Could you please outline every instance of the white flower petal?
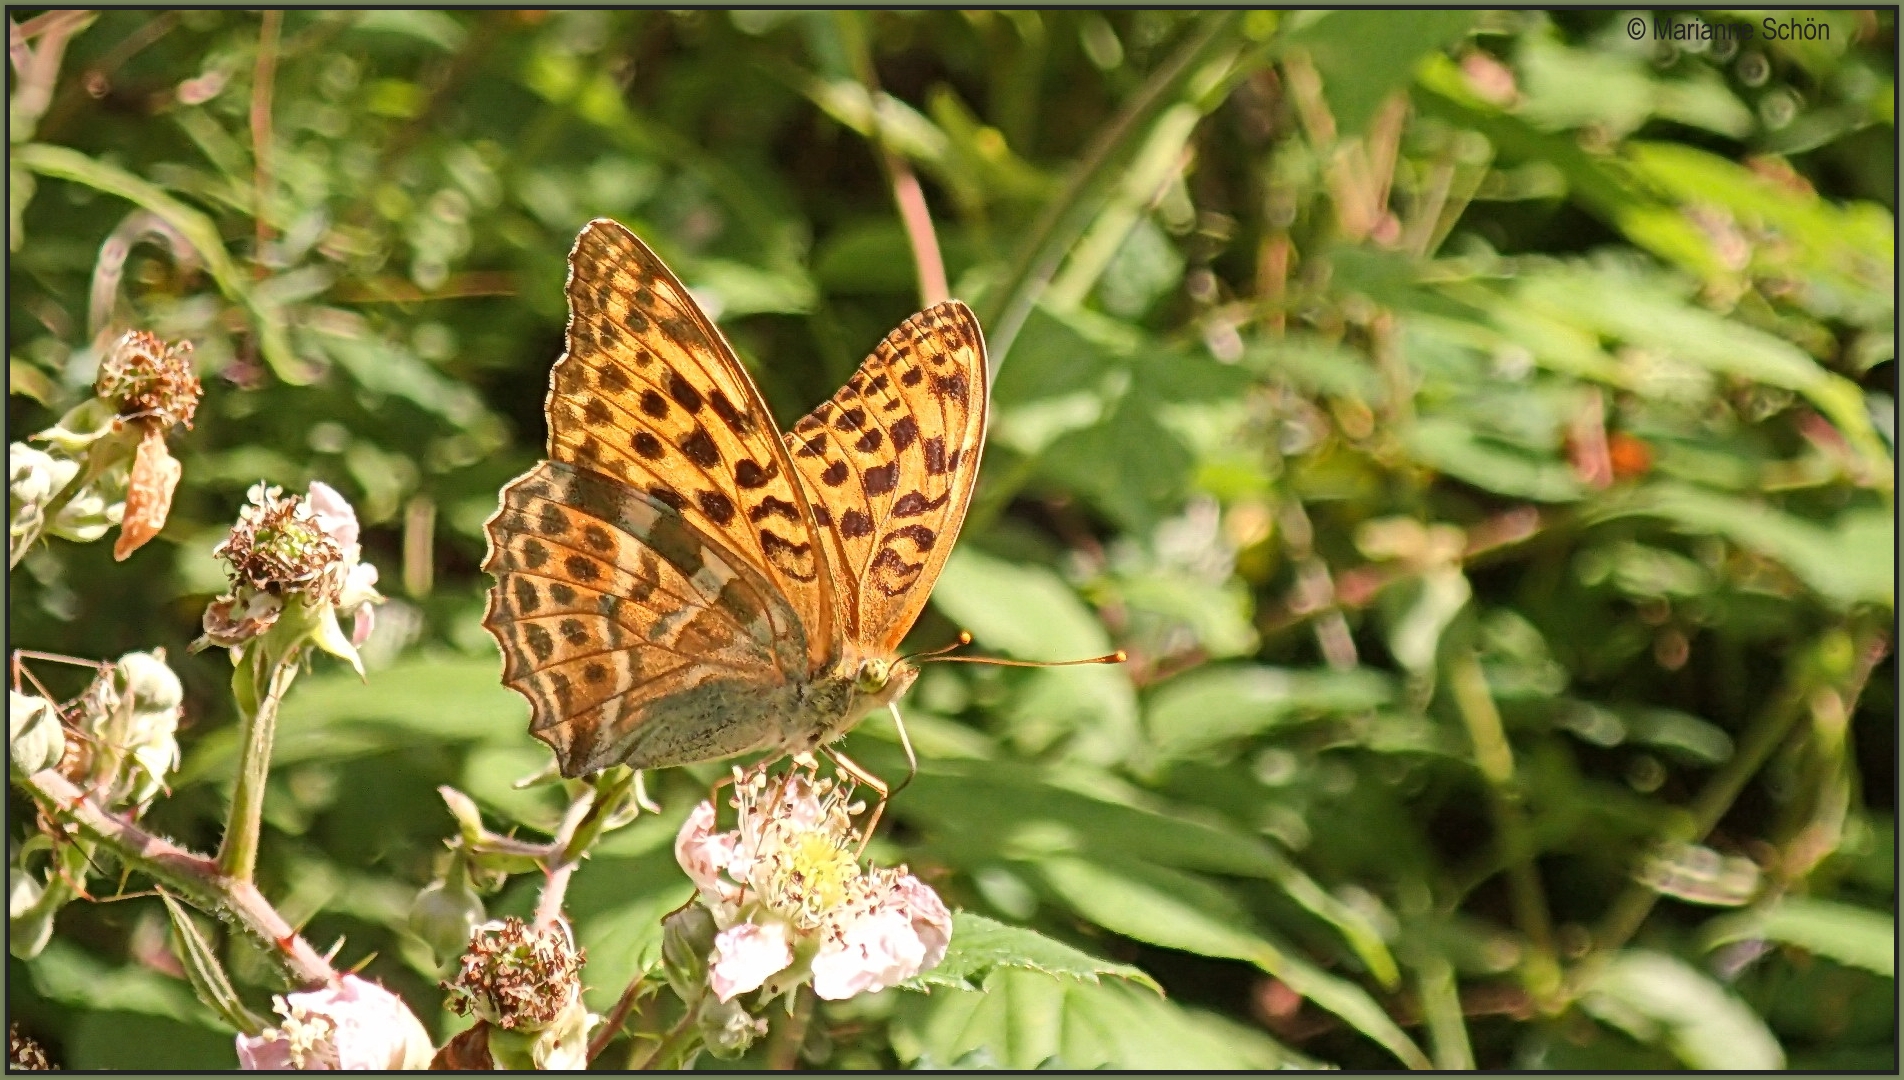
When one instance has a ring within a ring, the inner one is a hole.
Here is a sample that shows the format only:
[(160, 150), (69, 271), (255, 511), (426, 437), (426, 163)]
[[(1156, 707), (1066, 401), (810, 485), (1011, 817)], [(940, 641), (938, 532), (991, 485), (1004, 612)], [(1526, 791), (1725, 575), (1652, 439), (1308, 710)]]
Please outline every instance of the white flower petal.
[(719, 1001), (726, 1002), (739, 995), (756, 989), (770, 977), (792, 963), (793, 955), (786, 927), (779, 923), (767, 924), (741, 923), (717, 934), (710, 970), (710, 983)]
[(256, 1036), (237, 1036), (237, 1050), (241, 1069), (426, 1069), (435, 1052), (428, 1033), (400, 997), (373, 983), (353, 975), (344, 975), (336, 985), (280, 997), (276, 1005), (285, 1022)]

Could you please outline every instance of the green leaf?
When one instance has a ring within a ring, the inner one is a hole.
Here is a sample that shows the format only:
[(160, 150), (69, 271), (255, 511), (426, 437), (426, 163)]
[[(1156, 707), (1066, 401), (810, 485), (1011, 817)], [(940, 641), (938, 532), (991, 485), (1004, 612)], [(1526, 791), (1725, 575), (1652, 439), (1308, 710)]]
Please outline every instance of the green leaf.
[(1038, 863), (1042, 877), (1076, 911), (1100, 925), (1136, 940), (1207, 956), (1246, 961), (1275, 976), (1298, 993), (1346, 1021), (1415, 1069), (1431, 1067), (1427, 1057), (1365, 990), (1285, 951), (1265, 938), (1245, 928), (1234, 912), (1214, 913), (1186, 901), (1182, 895), (1170, 893), (1093, 862), (1072, 858), (1049, 858)]
[(1586, 491), (1568, 465), (1556, 458), (1537, 456), (1480, 435), (1460, 421), (1440, 416), (1423, 416), (1406, 435), (1407, 447), (1421, 462), (1487, 491), (1546, 502), (1565, 502), (1580, 499)]
[(225, 1024), (193, 995), (185, 983), (139, 966), (110, 967), (63, 938), (54, 938), (37, 958), (26, 963), (35, 990), (43, 998), (82, 1010), (117, 1011), (163, 1017), (222, 1032), (229, 1032)]
[(31, 143), (13, 150), (12, 160), (41, 175), (68, 180), (127, 200), (161, 217), (191, 243), (227, 299), (247, 310), (257, 325), (261, 353), (281, 378), (295, 384), (310, 381), (306, 366), (298, 362), (290, 346), (282, 313), (260, 302), (231, 260), (215, 222), (135, 174), (65, 147)]
[(1867, 602), (1892, 607), (1895, 601), (1895, 522), (1888, 511), (1869, 507), (1845, 511), (1831, 526), (1819, 525), (1753, 501), (1711, 492), (1680, 483), (1660, 482), (1637, 489), (1624, 499), (1611, 502), (1594, 516), (1603, 519), (1639, 514), (1661, 517), (1694, 531), (1721, 535), (1783, 564), (1811, 587), (1841, 607)]
[(1318, 1064), (1288, 1050), (1259, 1032), (1215, 1013), (1180, 1006), (1143, 989), (1118, 981), (1098, 983), (1054, 978), (1032, 971), (1000, 969), (988, 976), (981, 992), (941, 991), (928, 996), (910, 995), (900, 1000), (892, 1033), (894, 1052), (913, 1067), (942, 1069), (963, 1061), (989, 1060), (1008, 1069), (1227, 1069), (1316, 1068)]
[[(1081, 659), (1111, 652), (1110, 640), (1092, 610), (1054, 572), (1038, 566), (1016, 565), (979, 553), (968, 546), (954, 550), (934, 590), (935, 602), (947, 616), (972, 632), (978, 642), (1020, 659), (1047, 660)], [(1029, 687), (1037, 697), (1019, 703), (1020, 715), (1038, 718), (1047, 729), (1078, 731), (1071, 753), (1080, 759), (1102, 764), (1123, 759), (1134, 742), (1137, 720), (1136, 697), (1127, 677), (1118, 666), (1106, 665), (1039, 671)]]
[(232, 986), (215, 951), (184, 906), (169, 893), (161, 888), (160, 892), (173, 928), (178, 957), (197, 996), (235, 1030), (245, 1035), (258, 1035), (267, 1024), (247, 1008)]
[(1096, 982), (1100, 976), (1113, 976), (1139, 983), (1161, 994), (1162, 990), (1148, 974), (1133, 966), (1104, 961), (1064, 943), (1025, 928), (1011, 926), (961, 910), (954, 915), (953, 931), (946, 955), (937, 966), (902, 984), (910, 989), (928, 990), (935, 987), (975, 989), (974, 980), (981, 980), (995, 970), (1009, 968), (1030, 970), (1053, 976)]
[(589, 958), (585, 993), (591, 1008), (598, 1012), (607, 1012), (636, 975), (649, 972), (661, 963), (664, 916), (682, 904), (685, 886), (661, 890), (609, 911), (593, 914), (578, 922), (578, 937)]
[(1408, 83), (1419, 60), (1466, 34), (1478, 14), (1471, 11), (1396, 10), (1380, 11), (1339, 10), (1330, 12), (1289, 35), (1287, 47), (1308, 51), (1322, 79), (1323, 91), (1340, 132), (1350, 136), (1362, 134), (1385, 98)]
[(1786, 896), (1765, 908), (1719, 918), (1708, 924), (1701, 937), (1707, 949), (1742, 940), (1770, 940), (1794, 945), (1830, 959), (1895, 978), (1896, 931), (1894, 915), (1844, 903), (1801, 896)]
[[(304, 757), (323, 757), (328, 740), (339, 732), (367, 737), (366, 746), (399, 745), (421, 741), (518, 743), (526, 737), (528, 709), (521, 697), (500, 684), (498, 659), (425, 654), (382, 668), (368, 684), (345, 670), (298, 679), (281, 707), (274, 761), (281, 764)], [(174, 783), (180, 785), (227, 773), (236, 754), (235, 732), (222, 729), (195, 743)]]
[(1208, 666), (1165, 683), (1151, 695), (1145, 712), (1146, 726), (1157, 755), (1164, 760), (1179, 758), (1246, 736), (1258, 734), (1283, 725), (1321, 717), (1370, 711), (1389, 705), (1397, 693), (1392, 678), (1374, 669), (1360, 668), (1342, 672), (1288, 669), (1254, 665)]
[(1785, 1053), (1762, 1018), (1705, 974), (1671, 955), (1644, 950), (1626, 950), (1608, 958), (1589, 983), (1580, 1004), (1593, 1015), (1628, 1032), (1642, 1042), (1663, 1044), (1691, 1068), (1711, 1070), (1768, 1070), (1785, 1068)]

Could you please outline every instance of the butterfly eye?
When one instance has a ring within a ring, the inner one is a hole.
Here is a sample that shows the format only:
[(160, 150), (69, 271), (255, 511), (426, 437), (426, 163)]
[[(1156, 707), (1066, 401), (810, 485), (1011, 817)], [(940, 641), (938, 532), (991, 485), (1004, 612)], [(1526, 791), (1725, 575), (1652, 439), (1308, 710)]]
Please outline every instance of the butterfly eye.
[(890, 664), (883, 659), (871, 658), (862, 662), (855, 678), (855, 688), (864, 693), (872, 693), (884, 688), (890, 679)]

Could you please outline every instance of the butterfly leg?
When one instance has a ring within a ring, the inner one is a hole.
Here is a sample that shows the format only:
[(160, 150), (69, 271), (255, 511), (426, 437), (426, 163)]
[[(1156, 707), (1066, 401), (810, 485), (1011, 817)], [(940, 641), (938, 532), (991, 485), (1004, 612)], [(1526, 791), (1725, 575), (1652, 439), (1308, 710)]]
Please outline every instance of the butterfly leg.
[(890, 795), (890, 791), (885, 783), (841, 752), (831, 747), (827, 747), (822, 750), (833, 762), (838, 770), (856, 783), (871, 787), (877, 794), (878, 798), (871, 816), (862, 834), (859, 851), (855, 855), (861, 854), (874, 833)]
[(897, 731), (908, 762), (908, 771), (905, 779), (892, 790), (892, 794), (896, 795), (910, 784), (916, 776), (918, 769), (917, 759), (901, 714), (896, 701), (888, 702), (888, 707), (895, 721)]

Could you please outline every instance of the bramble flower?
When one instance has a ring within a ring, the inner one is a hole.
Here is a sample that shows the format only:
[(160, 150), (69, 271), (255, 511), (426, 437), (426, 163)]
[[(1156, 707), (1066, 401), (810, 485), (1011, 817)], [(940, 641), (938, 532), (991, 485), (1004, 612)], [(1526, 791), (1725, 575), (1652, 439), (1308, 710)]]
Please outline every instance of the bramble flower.
[(585, 955), (574, 944), (567, 926), (560, 922), (538, 928), (512, 916), (480, 925), (473, 933), (456, 978), (442, 985), (451, 992), (446, 1006), (460, 1015), (474, 1014), (489, 1026), (488, 1051), (497, 1067), (574, 1070), (585, 1067), (588, 1035), (600, 1018), (588, 1011), (582, 1001), (580, 974)]
[(797, 771), (780, 778), (736, 775), (737, 830), (715, 834), (715, 806), (707, 801), (696, 807), (676, 838), (676, 855), (718, 928), (708, 960), (709, 985), (722, 1003), (764, 987), (763, 1004), (810, 980), (817, 996), (833, 1001), (889, 988), (933, 967), (943, 958), (951, 933), (951, 914), (934, 891), (903, 868), (861, 868), (855, 855), (861, 839), (850, 818), (855, 810), (829, 780), (816, 780)]
[(274, 1008), (284, 1021), (255, 1036), (237, 1035), (236, 1044), (240, 1067), (247, 1070), (426, 1069), (435, 1053), (427, 1032), (401, 998), (375, 984), (353, 975), (345, 975), (334, 985), (307, 992), (275, 996)]
[[(209, 604), (203, 618), (204, 634), (194, 646), (239, 647), (272, 630), (287, 609), (294, 607), (310, 618), (306, 631), (317, 646), (359, 666), (355, 646), (367, 638), (371, 624), (370, 606), (383, 598), (376, 592), (377, 568), (362, 561), (358, 519), (347, 501), (328, 485), (313, 481), (306, 496), (288, 495), (261, 482), (249, 489), (248, 500), (229, 536), (213, 550), (229, 567), (231, 591)], [(336, 624), (340, 614), (354, 619), (353, 635), (347, 641)]]

